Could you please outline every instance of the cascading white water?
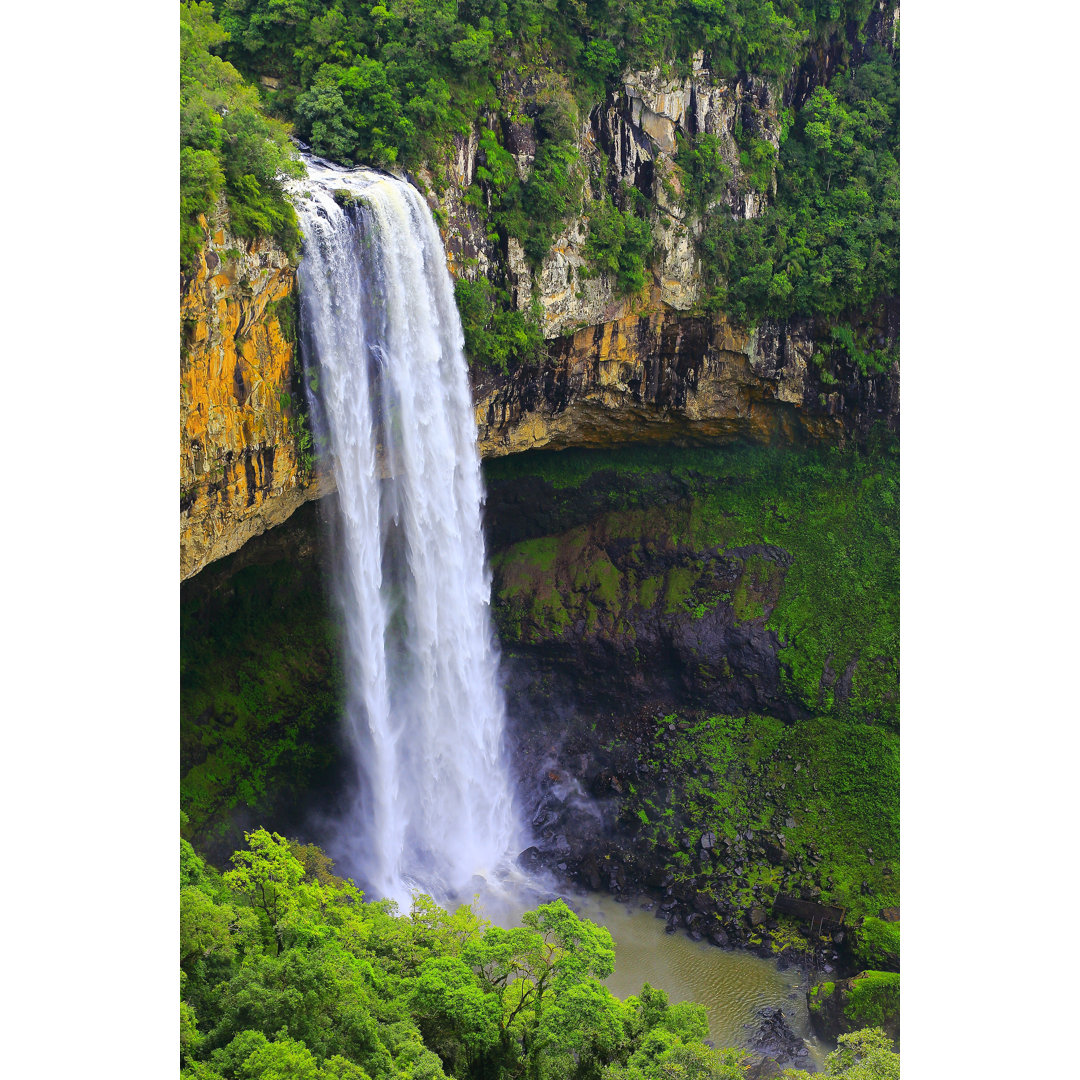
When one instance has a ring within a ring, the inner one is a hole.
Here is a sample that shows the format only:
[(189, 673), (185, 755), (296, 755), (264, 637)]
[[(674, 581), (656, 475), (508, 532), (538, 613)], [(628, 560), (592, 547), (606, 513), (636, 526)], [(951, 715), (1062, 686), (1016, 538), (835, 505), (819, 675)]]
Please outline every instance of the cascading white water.
[(369, 170), (342, 170), (318, 159), (307, 159), (309, 178), (290, 184), (305, 239), (299, 273), (305, 362), (320, 382), (312, 409), (325, 466), (334, 469), (338, 492), (336, 588), (344, 615), (349, 728), (362, 778), (352, 856), (372, 892), (406, 903), (415, 887), (444, 898), (468, 892), (476, 874), (490, 881), (516, 848), (517, 825), (503, 743), (505, 716), (489, 613), (490, 584), (481, 529), (482, 481), (462, 333), (443, 247), (426, 203), (408, 183)]

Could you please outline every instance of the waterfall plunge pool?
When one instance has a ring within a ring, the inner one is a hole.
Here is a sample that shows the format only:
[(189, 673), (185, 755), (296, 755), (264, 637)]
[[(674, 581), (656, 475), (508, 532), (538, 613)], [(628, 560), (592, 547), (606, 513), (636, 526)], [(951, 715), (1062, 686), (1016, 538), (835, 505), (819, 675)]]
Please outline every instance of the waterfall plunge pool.
[(520, 913), (560, 894), (578, 915), (609, 929), (615, 945), (615, 968), (604, 984), (620, 999), (639, 994), (644, 983), (666, 992), (671, 1002), (692, 1001), (706, 1007), (710, 1041), (717, 1047), (747, 1047), (761, 1020), (758, 1012), (765, 1007), (780, 1008), (791, 1031), (805, 1042), (810, 1055), (796, 1066), (810, 1070), (820, 1069), (830, 1048), (812, 1032), (805, 996), (808, 985), (804, 971), (795, 965), (782, 968), (778, 961), (741, 948), (722, 949), (706, 941), (695, 941), (683, 932), (667, 933), (664, 921), (637, 903), (620, 902), (605, 893), (554, 893), (548, 884), (515, 875), (491, 889), (479, 883), (480, 914), (501, 926), (520, 925)]
[(639, 992), (644, 982), (665, 991), (672, 1002), (693, 1001), (706, 1007), (711, 1039), (717, 1047), (746, 1046), (759, 1020), (757, 1013), (762, 1007), (780, 1007), (790, 1028), (806, 1042), (814, 1066), (820, 1067), (829, 1049), (812, 1034), (805, 998), (806, 979), (802, 970), (793, 966), (782, 970), (777, 960), (762, 958), (745, 949), (722, 949), (704, 941), (696, 942), (682, 932), (666, 933), (664, 921), (655, 917), (653, 912), (620, 903), (605, 895), (592, 895), (570, 898), (577, 913), (608, 928), (615, 943), (615, 971), (604, 983), (620, 999)]

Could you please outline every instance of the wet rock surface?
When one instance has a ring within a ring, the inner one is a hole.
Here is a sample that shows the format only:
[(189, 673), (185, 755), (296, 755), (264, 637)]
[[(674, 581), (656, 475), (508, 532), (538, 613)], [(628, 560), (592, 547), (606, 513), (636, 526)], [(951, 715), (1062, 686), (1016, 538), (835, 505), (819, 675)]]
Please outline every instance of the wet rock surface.
[(770, 1061), (780, 1068), (789, 1067), (805, 1068), (810, 1058), (809, 1051), (804, 1041), (791, 1028), (782, 1010), (776, 1007), (763, 1007), (758, 1014), (758, 1021), (748, 1041), (748, 1046), (753, 1052)]

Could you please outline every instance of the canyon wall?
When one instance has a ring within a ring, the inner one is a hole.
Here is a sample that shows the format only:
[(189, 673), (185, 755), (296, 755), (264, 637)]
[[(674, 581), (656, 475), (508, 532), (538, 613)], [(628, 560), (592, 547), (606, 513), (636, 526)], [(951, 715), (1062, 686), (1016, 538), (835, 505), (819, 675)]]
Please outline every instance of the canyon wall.
[(206, 240), (191, 277), (182, 282), (180, 373), (180, 552), (182, 580), (242, 546), (247, 540), (284, 521), (300, 504), (321, 494), (321, 487), (302, 462), (298, 424), (295, 268), (270, 241), (245, 242), (228, 234), (223, 211), (205, 225)]
[[(449, 268), (456, 277), (501, 281), (520, 309), (538, 299), (548, 351), (543, 363), (506, 373), (472, 370), (480, 451), (487, 458), (538, 448), (609, 447), (647, 442), (796, 441), (836, 443), (864, 435), (877, 423), (897, 431), (899, 419), (899, 370), (866, 374), (839, 353), (819, 348), (823, 328), (808, 320), (762, 323), (750, 332), (733, 325), (721, 314), (702, 314), (703, 282), (695, 247), (703, 218), (686, 210), (674, 158), (680, 136), (706, 133), (717, 137), (730, 177), (709, 210), (750, 218), (763, 211), (769, 192), (743, 173), (739, 141), (749, 136), (779, 145), (782, 109), (832, 72), (836, 50), (823, 48), (782, 92), (750, 75), (728, 80), (713, 75), (699, 54), (685, 75), (667, 76), (658, 69), (626, 74), (620, 89), (579, 121), (578, 150), (587, 190), (597, 194), (629, 185), (647, 197), (655, 249), (644, 290), (621, 296), (611, 275), (592, 272), (583, 253), (589, 226), (584, 214), (570, 221), (538, 268), (530, 267), (516, 239), (500, 240), (489, 227), (490, 208), (476, 203), (479, 131), (458, 138), (451, 161), (410, 178), (425, 192), (443, 232)], [(332, 479), (315, 472), (298, 362), (295, 267), (270, 241), (245, 242), (229, 235), (223, 207), (210, 223), (195, 271), (181, 287), (181, 576), (183, 580), (289, 517), (299, 506), (332, 490)], [(531, 171), (537, 144), (531, 120), (502, 133), (522, 179)], [(886, 300), (863, 324), (877, 346), (898, 344), (898, 300)], [(507, 72), (500, 95), (528, 118), (544, 88)], [(882, 1), (868, 24), (865, 40), (895, 41), (897, 10)]]

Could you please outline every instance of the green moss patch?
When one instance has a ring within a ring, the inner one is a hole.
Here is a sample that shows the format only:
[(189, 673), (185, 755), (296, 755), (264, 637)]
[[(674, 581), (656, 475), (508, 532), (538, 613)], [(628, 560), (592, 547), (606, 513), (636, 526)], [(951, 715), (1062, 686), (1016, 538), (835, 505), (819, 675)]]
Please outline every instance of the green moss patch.
[[(737, 621), (761, 620), (780, 637), (783, 689), (809, 713), (899, 724), (899, 458), (896, 440), (884, 437), (867, 448), (827, 449), (744, 446), (701, 448), (647, 447), (614, 451), (562, 451), (517, 455), (485, 463), (489, 488), (520, 483), (526, 476), (552, 503), (551, 521), (565, 522), (569, 505), (580, 506), (583, 522), (545, 539), (570, 553), (573, 545), (590, 562), (599, 548), (621, 538), (646, 550), (672, 552), (676, 562), (660, 581), (652, 572), (638, 589), (624, 593), (632, 603), (651, 608), (662, 602), (664, 615), (690, 614), (700, 618), (719, 603), (731, 603)], [(496, 604), (519, 586), (517, 565), (527, 561), (533, 589), (542, 587), (535, 575), (548, 574), (548, 586), (565, 595), (574, 584), (560, 576), (556, 559), (544, 571), (533, 539), (499, 553)], [(742, 561), (743, 571), (730, 596), (703, 572), (707, 553), (726, 553)], [(618, 573), (625, 576), (627, 563), (608, 554)], [(623, 589), (604, 579), (607, 598)]]
[(890, 922), (870, 916), (865, 919), (856, 936), (854, 954), (858, 963), (867, 968), (895, 971), (899, 970), (900, 956), (900, 923)]
[(844, 1004), (844, 1014), (854, 1027), (886, 1027), (893, 1023), (898, 1016), (900, 1008), (900, 976), (896, 972), (867, 971), (853, 979)]
[[(689, 858), (672, 857), (675, 879), (741, 907), (750, 906), (756, 888), (769, 905), (780, 891), (794, 894), (805, 888), (817, 889), (820, 902), (844, 908), (853, 919), (899, 901), (899, 737), (888, 730), (832, 718), (814, 718), (792, 726), (766, 716), (731, 717), (717, 716), (683, 721), (673, 716), (660, 725), (652, 743), (642, 754), (646, 777), (667, 776), (661, 788), (638, 787), (625, 806), (627, 822), (649, 821), (638, 832), (653, 844), (676, 851), (687, 836), (695, 849), (706, 832), (744, 846), (746, 867), (740, 874), (729, 871), (736, 859), (724, 856), (725, 871), (705, 875)], [(661, 812), (664, 803), (678, 811)]]
[(312, 565), (285, 560), (238, 570), (216, 594), (203, 599), (190, 590), (181, 607), (181, 804), (190, 819), (184, 834), (211, 851), (235, 842), (242, 822), (256, 815), (272, 821), (339, 764), (338, 732), (344, 697), (338, 631), (330, 616), (317, 571)]

